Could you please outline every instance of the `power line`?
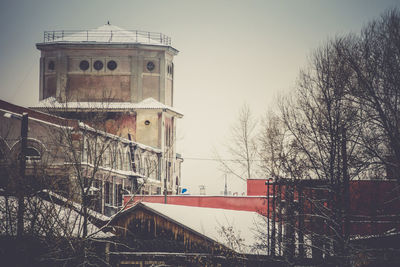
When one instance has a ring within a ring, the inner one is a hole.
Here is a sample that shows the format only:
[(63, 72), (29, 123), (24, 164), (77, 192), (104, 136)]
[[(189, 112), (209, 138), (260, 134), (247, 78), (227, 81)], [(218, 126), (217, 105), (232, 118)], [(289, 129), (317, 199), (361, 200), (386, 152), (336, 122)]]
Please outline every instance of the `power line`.
[(15, 97), (17, 93), (19, 93), (20, 90), (23, 85), (28, 77), (31, 75), (32, 71), (34, 68), (34, 66), (37, 61), (37, 57), (35, 56), (32, 63), (30, 67), (25, 74), (23, 78), (23, 79), (20, 80), (19, 84), (13, 92), (12, 97), (13, 98)]

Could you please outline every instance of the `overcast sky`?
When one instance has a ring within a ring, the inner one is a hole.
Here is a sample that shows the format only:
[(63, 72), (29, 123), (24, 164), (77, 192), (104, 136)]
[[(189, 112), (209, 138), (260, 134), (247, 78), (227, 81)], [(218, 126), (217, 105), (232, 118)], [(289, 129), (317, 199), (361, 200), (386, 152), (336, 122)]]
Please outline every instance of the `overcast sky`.
[[(400, 6), (399, 1), (382, 0), (372, 1), (235, 1), (103, 1), (97, 0), (39, 1), (0, 0), (0, 99), (24, 106), (31, 106), (38, 102), (39, 70), (39, 53), (34, 44), (42, 41), (44, 30), (73, 30), (97, 28), (107, 22), (128, 30), (139, 30), (161, 32), (171, 37), (173, 46), (181, 52), (175, 58), (175, 106), (186, 115), (178, 123), (178, 151), (184, 156), (183, 171), (183, 182), (193, 194), (199, 193), (199, 185), (205, 185), (207, 194), (218, 194), (223, 191), (224, 180), (216, 162), (207, 160), (214, 157), (213, 148), (222, 151), (221, 143), (225, 140), (241, 106), (246, 103), (250, 106), (255, 116), (260, 117), (269, 109), (273, 109), (278, 94), (293, 88), (300, 69), (306, 65), (307, 58), (313, 50), (334, 36), (359, 31), (363, 25), (389, 8)], [(235, 177), (228, 177), (228, 189), (233, 192), (246, 192), (246, 185)]]

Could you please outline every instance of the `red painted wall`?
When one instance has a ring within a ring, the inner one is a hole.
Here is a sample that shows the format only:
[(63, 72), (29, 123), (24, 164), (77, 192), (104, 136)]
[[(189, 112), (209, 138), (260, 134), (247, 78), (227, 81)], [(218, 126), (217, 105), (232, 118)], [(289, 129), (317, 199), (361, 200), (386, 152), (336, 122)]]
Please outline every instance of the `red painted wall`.
[[(267, 185), (264, 183), (268, 180), (266, 179), (248, 179), (247, 182), (247, 196), (266, 196), (267, 192)], [(272, 187), (270, 184), (270, 191), (272, 194)]]
[[(200, 207), (205, 207), (226, 209), (258, 212), (266, 215), (266, 210), (267, 204), (266, 197), (250, 197), (228, 196), (196, 196), (182, 195), (180, 196), (167, 196), (167, 203), (169, 204), (189, 206)], [(128, 206), (129, 207), (137, 201), (140, 201), (156, 203), (164, 203), (164, 196), (135, 196)], [(131, 198), (130, 196), (124, 196), (124, 203), (127, 203)]]

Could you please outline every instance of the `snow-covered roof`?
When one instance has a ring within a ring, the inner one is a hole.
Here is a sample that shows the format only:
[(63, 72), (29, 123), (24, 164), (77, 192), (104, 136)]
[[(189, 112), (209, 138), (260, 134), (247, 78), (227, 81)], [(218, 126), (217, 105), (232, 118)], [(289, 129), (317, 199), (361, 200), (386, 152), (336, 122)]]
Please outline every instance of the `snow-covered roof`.
[(150, 32), (134, 30), (126, 30), (111, 24), (105, 24), (95, 29), (78, 31), (67, 30), (57, 31), (46, 31), (44, 34), (44, 42), (47, 43), (95, 43), (132, 43), (139, 44), (162, 45), (162, 46), (171, 45), (171, 38), (161, 33)]
[[(177, 222), (190, 229), (219, 243), (221, 243), (239, 253), (260, 254), (263, 253), (254, 248), (254, 246), (258, 241), (256, 229), (261, 226), (262, 228), (266, 223), (264, 217), (255, 212), (199, 207), (193, 207), (177, 205), (154, 203), (144, 202), (140, 202), (144, 207), (172, 220)], [(223, 233), (223, 229), (225, 229), (225, 234), (232, 236), (238, 239), (242, 239), (239, 246), (231, 247), (226, 237)], [(134, 206), (126, 211), (127, 212), (136, 207)]]
[(88, 110), (86, 109), (95, 110), (133, 110), (144, 109), (165, 110), (170, 111), (181, 117), (184, 115), (176, 109), (172, 107), (159, 102), (153, 98), (147, 98), (142, 101), (137, 103), (125, 102), (64, 102), (66, 103), (58, 102), (54, 97), (50, 97), (40, 101), (37, 105), (31, 108), (38, 109), (77, 109)]
[(393, 228), (391, 229), (379, 234), (361, 235), (354, 235), (350, 237), (350, 241), (351, 240), (355, 241), (360, 240), (375, 239), (389, 237), (396, 236), (400, 236), (400, 230), (396, 228)]
[[(25, 203), (24, 224), (27, 231), (30, 231), (39, 236), (53, 235), (65, 237), (78, 237), (82, 236), (83, 230), (83, 216), (73, 208), (57, 204), (39, 197), (35, 197), (25, 198)], [(0, 235), (16, 235), (16, 231), (18, 202), (17, 198), (12, 196), (0, 196)], [(100, 231), (98, 227), (88, 221), (88, 235), (95, 238), (105, 238), (113, 236), (113, 234)], [(34, 229), (32, 229), (32, 220), (35, 220)], [(102, 220), (107, 216), (103, 215)]]
[[(100, 166), (96, 166), (93, 164), (83, 161), (79, 163), (81, 164), (79, 165), (90, 167), (88, 168), (93, 168), (97, 167), (99, 171), (107, 172), (110, 173), (117, 174), (125, 176), (133, 176), (146, 179), (146, 177), (140, 173), (129, 170), (130, 171), (125, 170), (121, 170), (108, 167)], [(73, 163), (63, 163), (66, 164), (75, 164)]]
[[(48, 190), (44, 189), (46, 190), (43, 190), (43, 193), (48, 194), (49, 197), (52, 202), (54, 202), (54, 200), (59, 200), (64, 203), (67, 203), (77, 211), (83, 210), (82, 209), (82, 205), (76, 202), (74, 202), (52, 191)], [(101, 221), (105, 223), (106, 222), (110, 220), (111, 218), (105, 215), (90, 209), (87, 210), (88, 214), (93, 218)]]

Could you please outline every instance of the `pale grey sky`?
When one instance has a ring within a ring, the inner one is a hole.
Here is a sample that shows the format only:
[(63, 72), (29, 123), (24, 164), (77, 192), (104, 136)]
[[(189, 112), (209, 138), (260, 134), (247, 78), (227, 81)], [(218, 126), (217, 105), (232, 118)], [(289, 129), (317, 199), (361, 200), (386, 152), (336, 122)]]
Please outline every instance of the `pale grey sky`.
[[(175, 59), (175, 106), (186, 115), (178, 123), (178, 149), (186, 159), (183, 165), (183, 183), (195, 194), (199, 192), (198, 185), (205, 184), (207, 194), (216, 194), (223, 191), (224, 179), (215, 162), (204, 160), (193, 160), (189, 158), (213, 158), (212, 148), (222, 149), (220, 145), (226, 138), (242, 103), (248, 103), (256, 116), (261, 116), (270, 108), (274, 107), (276, 95), (293, 87), (300, 69), (306, 65), (307, 55), (329, 38), (350, 32), (359, 32), (362, 26), (389, 8), (400, 6), (400, 2), (392, 0), (338, 1), (250, 1), (216, 1), (166, 1), (105, 1), (99, 0), (41, 1), (1, 0), (0, 5), (0, 99), (24, 106), (34, 105), (38, 100), (39, 53), (34, 44), (41, 41), (45, 30), (74, 29), (94, 29), (108, 21), (121, 28), (160, 32), (172, 36), (172, 45), (181, 52)], [(246, 190), (245, 184), (233, 177), (228, 178), (229, 191), (242, 193)]]

